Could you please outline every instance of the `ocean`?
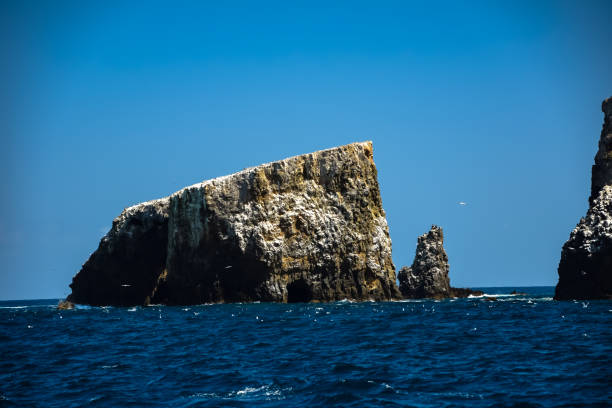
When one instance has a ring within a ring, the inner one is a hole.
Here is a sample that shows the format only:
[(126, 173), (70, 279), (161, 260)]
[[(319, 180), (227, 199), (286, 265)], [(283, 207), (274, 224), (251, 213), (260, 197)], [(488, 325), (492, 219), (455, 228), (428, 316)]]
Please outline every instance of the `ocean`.
[[(204, 305), (181, 307), (154, 306), (125, 308), (79, 306), (76, 310), (56, 311), (58, 299), (0, 302), (0, 406), (7, 407), (608, 407), (612, 406), (612, 301), (581, 301), (559, 302), (552, 300), (554, 287), (507, 288), (479, 288), (498, 298), (494, 302), (483, 297), (463, 299), (356, 303), (345, 301), (332, 303), (284, 304), (263, 303)], [(514, 289), (527, 295), (510, 295)]]

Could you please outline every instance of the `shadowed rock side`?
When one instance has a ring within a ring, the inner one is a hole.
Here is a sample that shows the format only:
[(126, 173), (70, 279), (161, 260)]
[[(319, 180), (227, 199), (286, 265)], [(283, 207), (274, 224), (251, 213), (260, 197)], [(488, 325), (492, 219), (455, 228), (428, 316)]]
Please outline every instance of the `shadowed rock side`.
[(596, 155), (594, 159), (594, 164), (592, 167), (591, 192), (588, 203), (593, 204), (594, 200), (598, 197), (600, 190), (605, 186), (612, 184), (612, 97), (611, 97), (602, 102), (602, 110), (604, 114), (604, 121)]
[(211, 302), (263, 301), (286, 302), (331, 301), (344, 299), (365, 300), (387, 300), (400, 297), (396, 284), (388, 228), (381, 201), (371, 142), (357, 143), (265, 164), (185, 188), (166, 198), (128, 208), (114, 221), (112, 229), (73, 280), (70, 300), (77, 303), (132, 305), (152, 303), (173, 304), (195, 304)]
[(595, 163), (592, 168), (592, 176), (591, 195), (589, 199), (590, 206), (586, 215), (571, 233), (568, 241), (564, 244), (558, 269), (559, 279), (555, 292), (555, 299), (559, 300), (582, 299), (612, 299), (612, 97), (603, 102), (604, 122), (599, 143), (599, 149), (595, 157)]
[(586, 217), (582, 218), (576, 228), (571, 232), (569, 240), (564, 244), (558, 271), (559, 275), (559, 280), (555, 293), (555, 299), (561, 300), (578, 299), (612, 299), (612, 186), (604, 186), (599, 192), (588, 211)]
[(76, 303), (95, 305), (135, 305), (148, 303), (161, 275), (165, 268), (168, 228), (168, 198), (141, 204), (125, 209), (113, 222), (111, 230), (101, 239), (98, 249), (93, 253), (73, 280), (70, 286), (73, 291), (66, 300)]
[(450, 286), (448, 258), (443, 246), (443, 229), (434, 225), (429, 232), (418, 237), (417, 249), (413, 263), (411, 267), (402, 267), (398, 274), (398, 279), (400, 283), (400, 290), (403, 296), (408, 299), (431, 298), (466, 297), (470, 295), (482, 295), (483, 293), (479, 291), (474, 291), (470, 289), (454, 288)]

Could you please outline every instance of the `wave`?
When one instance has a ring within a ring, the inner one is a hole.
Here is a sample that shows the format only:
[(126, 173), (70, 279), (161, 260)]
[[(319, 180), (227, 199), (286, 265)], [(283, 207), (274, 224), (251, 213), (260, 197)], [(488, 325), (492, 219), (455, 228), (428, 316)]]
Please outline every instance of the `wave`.
[(275, 385), (263, 385), (261, 386), (247, 386), (234, 391), (224, 392), (201, 392), (190, 395), (191, 398), (200, 399), (219, 399), (230, 400), (234, 399), (239, 400), (251, 400), (253, 401), (258, 399), (271, 400), (273, 399), (278, 400), (284, 399), (286, 393), (292, 391), (292, 387), (288, 387), (282, 388)]

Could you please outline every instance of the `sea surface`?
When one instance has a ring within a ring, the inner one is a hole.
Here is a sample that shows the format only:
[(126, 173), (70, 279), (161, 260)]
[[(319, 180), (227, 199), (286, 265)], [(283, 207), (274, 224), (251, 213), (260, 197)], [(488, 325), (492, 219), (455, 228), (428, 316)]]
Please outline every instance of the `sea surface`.
[[(323, 304), (279, 304), (259, 303), (168, 307), (98, 308), (82, 307), (67, 311), (56, 311), (57, 300), (0, 302), (0, 407), (440, 407), (612, 407), (612, 301), (552, 301), (553, 287), (483, 288), (487, 294), (497, 296), (496, 302), (482, 297), (468, 299), (354, 303), (346, 301)], [(515, 289), (528, 295), (508, 295)]]

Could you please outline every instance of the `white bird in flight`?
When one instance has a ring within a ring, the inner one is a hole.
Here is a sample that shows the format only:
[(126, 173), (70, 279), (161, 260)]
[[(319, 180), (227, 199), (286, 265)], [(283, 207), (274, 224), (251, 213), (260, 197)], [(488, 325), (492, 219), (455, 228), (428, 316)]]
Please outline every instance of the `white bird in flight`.
[(467, 204), (466, 202), (462, 201), (461, 201), (457, 203), (461, 206), (466, 206)]

